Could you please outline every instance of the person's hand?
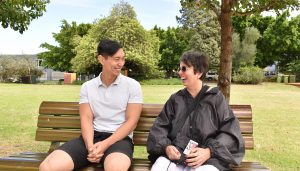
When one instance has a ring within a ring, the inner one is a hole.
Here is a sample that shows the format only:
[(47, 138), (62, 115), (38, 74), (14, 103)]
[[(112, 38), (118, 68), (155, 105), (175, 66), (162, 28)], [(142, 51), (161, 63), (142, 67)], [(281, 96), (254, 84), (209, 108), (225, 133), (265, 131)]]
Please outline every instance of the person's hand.
[(170, 145), (166, 147), (165, 151), (167, 155), (170, 160), (179, 160), (181, 155), (181, 154), (175, 146), (171, 145)]
[(101, 154), (97, 153), (97, 149), (93, 147), (89, 149), (88, 152), (89, 152), (88, 155), (87, 160), (93, 163), (99, 163), (103, 155), (103, 153)]
[(211, 157), (211, 153), (209, 148), (204, 148), (206, 149), (197, 147), (196, 148), (192, 148), (190, 151), (190, 153), (186, 155), (186, 161), (184, 161), (188, 164), (187, 165), (193, 168), (196, 168), (200, 166), (205, 162)]
[(103, 141), (99, 141), (101, 142), (98, 142), (91, 147), (89, 147), (88, 152), (88, 156), (87, 158), (90, 162), (95, 163), (99, 163), (101, 159), (104, 154), (104, 152), (107, 148), (104, 142)]

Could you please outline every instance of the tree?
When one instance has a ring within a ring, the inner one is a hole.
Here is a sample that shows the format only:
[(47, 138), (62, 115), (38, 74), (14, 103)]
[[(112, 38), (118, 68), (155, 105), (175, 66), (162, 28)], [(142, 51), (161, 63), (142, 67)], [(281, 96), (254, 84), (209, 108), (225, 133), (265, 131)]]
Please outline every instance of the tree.
[(78, 72), (98, 74), (100, 70), (98, 62), (95, 54), (98, 42), (102, 39), (107, 38), (117, 40), (122, 44), (126, 54), (126, 59), (125, 68), (129, 70), (129, 76), (137, 76), (150, 77), (153, 73), (158, 73), (157, 66), (160, 58), (159, 49), (159, 40), (154, 31), (146, 31), (138, 21), (132, 6), (122, 1), (120, 3), (114, 6), (109, 16), (101, 19), (96, 23), (92, 27), (86, 36), (77, 41), (78, 43), (75, 49), (76, 53), (76, 57), (71, 61), (74, 70)]
[(299, 82), (300, 80), (300, 59), (296, 60), (294, 60), (288, 63), (286, 69), (287, 67), (287, 71), (292, 74), (295, 74), (296, 75), (296, 79), (298, 79), (295, 81)]
[(236, 72), (238, 72), (240, 67), (249, 66), (253, 66), (255, 60), (256, 48), (256, 42), (260, 36), (260, 34), (258, 30), (256, 28), (252, 27), (251, 28), (247, 28), (245, 29), (244, 38), (241, 42), (240, 40), (240, 36), (238, 33), (234, 33), (233, 36), (233, 60), (232, 64), (233, 66), (233, 70)]
[(261, 47), (258, 51), (256, 62), (259, 66), (266, 66), (272, 64), (277, 60), (278, 64), (283, 72), (286, 71), (287, 67), (286, 65), (291, 62), (300, 59), (300, 27), (299, 29), (300, 21), (300, 15), (292, 19), (288, 20), (288, 12), (286, 12), (281, 15), (279, 15), (276, 19), (265, 31), (261, 41), (259, 42)]
[(76, 42), (75, 44), (73, 41), (76, 37), (77, 36), (81, 37), (87, 34), (87, 33), (91, 26), (91, 24), (81, 24), (77, 25), (76, 22), (72, 22), (70, 25), (66, 20), (62, 20), (62, 22), (61, 29), (59, 33), (53, 33), (53, 36), (56, 41), (60, 45), (56, 46), (46, 43), (39, 45), (43, 48), (48, 49), (48, 51), (38, 54), (38, 58), (43, 59), (43, 61), (42, 65), (49, 68), (60, 71), (65, 71), (67, 72), (72, 71), (72, 64), (70, 63), (71, 59), (75, 57), (77, 55), (74, 51)]
[(6, 57), (0, 58), (0, 80), (2, 80), (6, 82), (12, 82), (10, 81), (20, 80), (21, 77), (26, 76), (34, 75), (39, 77), (40, 76), (41, 76), (43, 72), (39, 69), (36, 66), (36, 61), (29, 57), (24, 56), (20, 57)]
[(0, 5), (0, 21), (3, 28), (5, 28), (9, 27), (16, 31), (18, 31), (22, 34), (24, 31), (28, 29), (28, 26), (32, 20), (37, 18), (43, 15), (43, 12), (47, 11), (46, 10), (46, 4), (50, 2), (49, 0), (28, 0), (24, 1), (24, 0), (19, 1), (13, 0), (1, 0)]
[(15, 68), (15, 60), (11, 58), (0, 58), (0, 80), (5, 81), (9, 81), (9, 79), (15, 77), (14, 66)]
[(156, 34), (160, 39), (160, 46), (159, 51), (161, 55), (161, 58), (159, 62), (159, 67), (165, 71), (166, 71), (166, 78), (169, 78), (173, 76), (175, 71), (178, 67), (180, 57), (185, 49), (187, 48), (188, 43), (188, 39), (182, 34), (184, 30), (180, 28), (172, 28), (168, 27), (166, 31), (160, 28), (154, 27), (154, 29), (153, 29), (156, 33)]
[[(265, 30), (269, 27), (269, 25), (273, 23), (275, 19), (271, 16), (267, 16), (263, 17), (260, 13), (260, 15), (241, 16), (233, 16), (232, 20), (233, 28), (234, 32), (238, 33), (240, 36), (240, 40), (241, 42), (244, 38), (245, 32), (247, 28), (254, 27), (259, 30), (260, 35), (263, 35)], [(257, 48), (259, 48), (258, 45)]]
[[(230, 93), (232, 61), (232, 16), (246, 16), (252, 14), (258, 14), (263, 11), (274, 10), (277, 12), (280, 10), (290, 8), (299, 8), (299, 0), (284, 0), (286, 1), (278, 0), (258, 0), (246, 1), (226, 0), (222, 0), (221, 3), (217, 0), (181, 0), (182, 9), (181, 12), (182, 14), (190, 8), (194, 8), (196, 6), (199, 10), (199, 12), (213, 10), (218, 17), (221, 29), (221, 43), (220, 64), (218, 84), (226, 99), (229, 101), (230, 97)], [(189, 18), (183, 15), (187, 21)]]
[(188, 49), (195, 50), (203, 52), (209, 56), (210, 66), (211, 68), (215, 68), (219, 66), (220, 46), (220, 27), (216, 16), (211, 10), (210, 12), (199, 10), (196, 6), (192, 6), (187, 10), (182, 9), (182, 18), (177, 17), (178, 22), (183, 25), (183, 28), (189, 31), (191, 36), (185, 36), (190, 37)]

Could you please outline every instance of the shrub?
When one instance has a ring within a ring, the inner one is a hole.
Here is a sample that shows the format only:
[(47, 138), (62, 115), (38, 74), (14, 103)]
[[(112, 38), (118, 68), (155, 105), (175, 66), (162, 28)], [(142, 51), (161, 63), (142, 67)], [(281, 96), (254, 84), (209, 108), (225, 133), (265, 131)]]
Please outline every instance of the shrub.
[(60, 85), (59, 82), (60, 81), (52, 80), (47, 80), (45, 81), (39, 81), (38, 85), (39, 84), (44, 85)]
[(18, 58), (9, 57), (5, 58), (1, 58), (0, 61), (0, 80), (7, 82), (11, 82), (11, 80), (19, 80), (22, 78), (21, 77), (33, 75), (39, 77), (43, 74), (42, 70), (38, 69), (36, 66), (36, 65), (35, 61), (29, 58)]
[(87, 81), (83, 80), (80, 80), (82, 81), (77, 80), (75, 81), (74, 82), (73, 80), (72, 85), (81, 85)]
[(180, 79), (176, 78), (173, 78), (169, 79), (152, 79), (144, 80), (140, 81), (140, 84), (145, 85), (180, 85), (182, 84)]
[(262, 80), (265, 82), (276, 82), (277, 80), (277, 75), (270, 77), (266, 77)]
[(262, 82), (264, 78), (263, 70), (258, 67), (252, 66), (244, 67), (240, 68), (240, 72), (235, 74), (234, 73), (233, 80), (234, 82), (244, 84), (258, 84), (262, 83)]
[(296, 82), (299, 82), (300, 80), (300, 61), (298, 60), (295, 60), (291, 61), (291, 62), (287, 64), (287, 71), (291, 74), (296, 75)]

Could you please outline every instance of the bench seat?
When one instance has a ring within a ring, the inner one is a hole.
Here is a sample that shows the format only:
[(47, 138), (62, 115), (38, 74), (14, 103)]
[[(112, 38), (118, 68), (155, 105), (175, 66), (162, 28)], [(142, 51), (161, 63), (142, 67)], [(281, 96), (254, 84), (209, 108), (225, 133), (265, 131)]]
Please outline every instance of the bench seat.
[[(12, 155), (8, 157), (2, 158), (0, 161), (0, 170), (11, 171), (38, 171), (38, 167), (41, 162), (46, 157), (48, 153), (39, 153), (25, 152), (16, 155)], [(251, 171), (255, 170), (262, 171), (269, 171), (269, 169), (263, 166), (258, 162), (242, 162), (240, 166), (233, 168), (233, 171)], [(150, 164), (149, 160), (145, 159), (141, 159), (135, 158), (133, 163), (134, 163), (130, 170), (131, 171), (146, 171), (150, 170)], [(80, 170), (81, 171), (103, 171), (102, 167), (95, 164), (96, 165), (89, 166)]]
[[(47, 155), (58, 147), (62, 143), (77, 137), (80, 135), (80, 129), (79, 106), (77, 102), (57, 102), (43, 101), (40, 106), (35, 141), (49, 141), (51, 144), (47, 152), (43, 153), (25, 152), (18, 154), (14, 154), (0, 159), (0, 171), (10, 171), (14, 170), (31, 171), (38, 170), (39, 165)], [(158, 114), (162, 110), (163, 104), (143, 104), (143, 110), (133, 137), (135, 146), (140, 146), (145, 148), (149, 130)], [(245, 141), (246, 150), (250, 150), (254, 149), (253, 131), (252, 112), (250, 105), (230, 105), (235, 115), (239, 120), (242, 134)], [(265, 171), (269, 170), (267, 167), (263, 166), (258, 162), (249, 162), (245, 161), (239, 166), (232, 169), (235, 171), (255, 171), (253, 170)], [(150, 162), (146, 159), (134, 158), (130, 171), (146, 171), (150, 170)], [(103, 169), (95, 164), (80, 170), (83, 171), (102, 171)]]

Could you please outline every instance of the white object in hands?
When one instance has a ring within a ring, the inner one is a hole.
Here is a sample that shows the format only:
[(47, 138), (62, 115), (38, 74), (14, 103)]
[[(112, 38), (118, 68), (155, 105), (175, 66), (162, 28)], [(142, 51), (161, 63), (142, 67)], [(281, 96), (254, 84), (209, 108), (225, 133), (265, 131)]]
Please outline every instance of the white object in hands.
[(185, 154), (189, 154), (191, 149), (198, 146), (198, 143), (192, 140), (190, 140), (185, 149), (183, 153)]

